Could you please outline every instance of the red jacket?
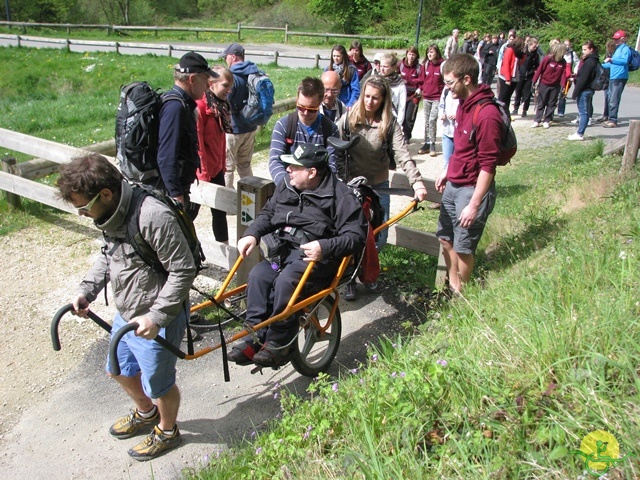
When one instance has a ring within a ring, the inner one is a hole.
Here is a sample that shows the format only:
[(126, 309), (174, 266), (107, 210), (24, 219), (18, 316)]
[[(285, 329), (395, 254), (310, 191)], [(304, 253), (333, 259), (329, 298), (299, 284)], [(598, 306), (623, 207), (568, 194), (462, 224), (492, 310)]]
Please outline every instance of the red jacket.
[(532, 80), (534, 85), (540, 80), (540, 83), (550, 86), (559, 86), (566, 83), (566, 62), (563, 57), (558, 63), (552, 56), (546, 55), (536, 71)]
[(428, 60), (424, 64), (422, 70), (422, 85), (421, 89), (423, 98), (432, 101), (436, 100), (439, 101), (444, 87), (443, 75), (441, 73), (441, 65), (444, 61), (442, 58), (434, 63)]
[(460, 101), (456, 115), (456, 125), (454, 133), (454, 152), (450, 159), (447, 172), (447, 180), (459, 186), (475, 186), (480, 172), (484, 171), (495, 174), (497, 161), (500, 149), (502, 132), (502, 120), (499, 110), (491, 105), (483, 106), (479, 112), (476, 125), (475, 142), (471, 141), (470, 136), (473, 129), (473, 115), (476, 105), (480, 100), (494, 98), (494, 93), (488, 85), (480, 85), (477, 90), (465, 99)]
[(198, 150), (201, 164), (200, 168), (196, 173), (198, 179), (209, 182), (222, 171), (226, 170), (226, 137), (220, 119), (213, 116), (211, 109), (207, 105), (206, 96), (196, 101), (198, 114), (197, 117), (197, 132), (199, 149)]
[(506, 82), (511, 82), (514, 78), (518, 81), (520, 67), (524, 59), (524, 55), (519, 58), (516, 56), (514, 48), (509, 46), (505, 49), (500, 68), (499, 77), (503, 79)]

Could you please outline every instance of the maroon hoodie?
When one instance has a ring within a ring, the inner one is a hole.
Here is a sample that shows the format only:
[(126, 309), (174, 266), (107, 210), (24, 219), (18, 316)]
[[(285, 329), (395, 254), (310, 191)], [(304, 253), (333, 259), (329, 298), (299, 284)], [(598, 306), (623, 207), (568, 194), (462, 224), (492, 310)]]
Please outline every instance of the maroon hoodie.
[(492, 105), (484, 105), (479, 112), (476, 124), (476, 142), (471, 142), (470, 135), (473, 129), (473, 113), (477, 104), (480, 100), (493, 98), (494, 94), (488, 85), (480, 85), (477, 90), (465, 99), (460, 101), (456, 115), (456, 125), (454, 133), (454, 152), (450, 159), (447, 172), (447, 180), (459, 186), (475, 186), (480, 172), (485, 171), (495, 175), (497, 161), (500, 149), (502, 130), (502, 120), (499, 110)]
[(442, 58), (433, 63), (427, 59), (423, 65), (422, 72), (422, 83), (421, 90), (423, 98), (431, 101), (440, 99), (444, 86), (444, 81), (441, 72), (441, 65), (444, 61)]

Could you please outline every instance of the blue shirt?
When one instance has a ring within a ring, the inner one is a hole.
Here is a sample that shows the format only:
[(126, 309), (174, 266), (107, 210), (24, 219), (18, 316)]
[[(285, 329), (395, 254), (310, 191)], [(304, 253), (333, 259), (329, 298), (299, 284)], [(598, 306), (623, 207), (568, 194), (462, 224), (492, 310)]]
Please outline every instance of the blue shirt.
[(610, 80), (621, 79), (629, 79), (629, 62), (631, 58), (631, 48), (625, 43), (620, 43), (614, 52), (610, 62), (603, 63), (602, 67), (606, 69), (610, 69)]

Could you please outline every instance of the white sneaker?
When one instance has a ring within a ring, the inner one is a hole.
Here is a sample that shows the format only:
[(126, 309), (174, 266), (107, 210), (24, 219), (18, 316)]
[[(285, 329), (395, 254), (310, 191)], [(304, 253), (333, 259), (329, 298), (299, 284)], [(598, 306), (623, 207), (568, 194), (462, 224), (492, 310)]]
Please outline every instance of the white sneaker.
[(566, 115), (559, 113), (556, 115), (559, 117), (563, 117)]
[(575, 133), (567, 137), (568, 140), (573, 141), (582, 141), (584, 140), (583, 136), (582, 136), (577, 133)]
[(544, 122), (543, 124), (543, 128), (547, 129), (550, 128), (550, 124), (548, 122)]
[(592, 125), (592, 121), (591, 117), (588, 121), (588, 126), (591, 126)]
[(578, 117), (576, 118), (569, 123), (576, 125), (579, 123), (580, 117)]
[(540, 123), (535, 121), (534, 121), (531, 126), (531, 128), (535, 128), (540, 127)]

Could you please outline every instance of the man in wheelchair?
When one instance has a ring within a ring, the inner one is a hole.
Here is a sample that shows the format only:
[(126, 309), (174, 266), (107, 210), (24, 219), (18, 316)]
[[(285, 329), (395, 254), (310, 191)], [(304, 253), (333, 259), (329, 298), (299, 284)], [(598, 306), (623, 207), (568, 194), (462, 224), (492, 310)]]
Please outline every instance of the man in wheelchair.
[[(326, 287), (334, 276), (343, 257), (360, 252), (364, 248), (367, 232), (367, 224), (360, 203), (349, 187), (337, 179), (328, 166), (328, 152), (324, 147), (303, 142), (291, 155), (281, 155), (281, 160), (287, 164), (285, 180), (278, 185), (276, 191), (237, 243), (238, 252), (244, 257), (250, 254), (263, 237), (269, 247), (268, 259), (261, 262), (252, 269), (248, 277), (246, 322), (253, 326), (283, 311), (291, 298), (309, 262), (315, 260), (316, 264), (301, 294), (306, 297)], [(297, 333), (297, 316), (293, 315), (285, 320), (277, 322), (248, 336), (229, 352), (228, 358), (240, 365), (256, 364), (263, 367), (276, 366), (286, 363), (291, 344)]]

